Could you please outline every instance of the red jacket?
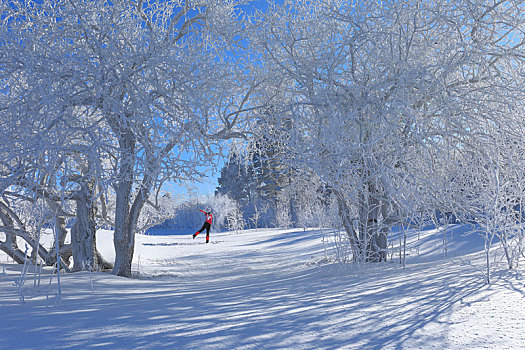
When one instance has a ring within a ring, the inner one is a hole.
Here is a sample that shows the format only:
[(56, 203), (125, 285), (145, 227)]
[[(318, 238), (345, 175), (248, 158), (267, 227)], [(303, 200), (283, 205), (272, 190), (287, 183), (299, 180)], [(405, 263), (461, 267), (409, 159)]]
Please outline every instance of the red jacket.
[(199, 211), (203, 212), (206, 216), (206, 222), (208, 222), (211, 226), (213, 218), (212, 216), (212, 212), (208, 213), (202, 210)]

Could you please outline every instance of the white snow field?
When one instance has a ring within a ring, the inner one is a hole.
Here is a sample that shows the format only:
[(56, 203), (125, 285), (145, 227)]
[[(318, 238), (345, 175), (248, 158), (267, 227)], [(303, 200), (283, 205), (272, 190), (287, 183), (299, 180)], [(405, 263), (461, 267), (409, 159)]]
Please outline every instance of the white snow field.
[[(501, 269), (493, 275), (493, 284), (486, 286), (483, 281), (482, 240), (475, 234), (465, 236), (460, 226), (446, 235), (449, 242), (447, 257), (443, 257), (442, 233), (432, 230), (422, 232), (418, 240), (415, 234), (410, 236), (410, 246), (406, 269), (401, 268), (397, 254), (391, 262), (359, 267), (332, 262), (331, 233), (319, 230), (250, 230), (239, 233), (212, 233), (212, 244), (204, 244), (204, 236), (192, 240), (191, 235), (155, 236), (137, 236), (133, 272), (139, 279), (120, 278), (107, 273), (78, 273), (61, 275), (61, 297), (57, 300), (57, 278), (50, 279), (49, 269), (45, 269), (39, 288), (34, 288), (34, 274), (29, 274), (24, 286), (25, 304), (20, 300), (18, 290), (13, 284), (23, 269), (0, 254), (0, 349), (523, 349), (525, 345), (525, 277), (521, 268), (511, 271)], [(103, 230), (97, 236), (99, 248), (107, 259), (114, 259), (111, 233)]]

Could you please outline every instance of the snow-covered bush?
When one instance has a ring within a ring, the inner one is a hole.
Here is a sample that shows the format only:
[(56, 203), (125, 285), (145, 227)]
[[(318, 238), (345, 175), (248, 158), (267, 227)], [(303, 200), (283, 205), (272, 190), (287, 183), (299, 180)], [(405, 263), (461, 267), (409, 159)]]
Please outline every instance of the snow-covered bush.
[(204, 221), (204, 214), (199, 210), (211, 210), (213, 214), (213, 219), (212, 230), (219, 231), (226, 229), (231, 230), (239, 230), (244, 228), (244, 222), (242, 214), (239, 210), (237, 203), (225, 195), (216, 194), (184, 201), (173, 208), (173, 216), (157, 227), (170, 228), (187, 231), (194, 231), (199, 229), (202, 225)]
[(148, 229), (156, 225), (161, 224), (168, 219), (173, 217), (177, 208), (177, 203), (172, 198), (171, 194), (167, 193), (159, 193), (155, 196), (150, 196), (150, 199), (146, 202), (138, 220), (136, 229), (138, 233), (144, 233)]
[(281, 198), (281, 200), (278, 200), (277, 204), (276, 215), (276, 223), (277, 227), (284, 228), (288, 228), (292, 226), (292, 220), (290, 210), (290, 200), (285, 198)]
[(226, 216), (226, 226), (228, 230), (237, 233), (245, 228), (245, 222), (242, 213), (239, 208), (234, 208), (233, 210), (229, 211), (227, 215)]

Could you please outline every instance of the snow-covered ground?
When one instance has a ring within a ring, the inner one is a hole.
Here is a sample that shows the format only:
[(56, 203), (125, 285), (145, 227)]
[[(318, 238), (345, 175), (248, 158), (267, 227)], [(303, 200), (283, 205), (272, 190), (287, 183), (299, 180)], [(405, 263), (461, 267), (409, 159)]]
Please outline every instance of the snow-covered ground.
[[(523, 349), (525, 345), (525, 278), (521, 269), (496, 273), (490, 286), (483, 284), (482, 240), (476, 234), (465, 236), (461, 226), (447, 233), (448, 249), (444, 259), (443, 234), (433, 230), (411, 235), (406, 270), (400, 266), (397, 253), (391, 262), (358, 267), (331, 262), (331, 233), (319, 230), (251, 230), (238, 233), (212, 233), (212, 244), (204, 244), (204, 235), (193, 241), (190, 236), (137, 236), (133, 271), (137, 279), (120, 278), (107, 273), (78, 273), (61, 275), (61, 299), (56, 301), (57, 286), (56, 277), (50, 282), (49, 270), (45, 269), (40, 288), (35, 288), (32, 274), (24, 285), (25, 305), (20, 301), (17, 289), (13, 284), (23, 267), (8, 262), (5, 255), (0, 254), (0, 349), (254, 349)], [(111, 233), (102, 231), (97, 236), (99, 248), (107, 259), (113, 259)]]

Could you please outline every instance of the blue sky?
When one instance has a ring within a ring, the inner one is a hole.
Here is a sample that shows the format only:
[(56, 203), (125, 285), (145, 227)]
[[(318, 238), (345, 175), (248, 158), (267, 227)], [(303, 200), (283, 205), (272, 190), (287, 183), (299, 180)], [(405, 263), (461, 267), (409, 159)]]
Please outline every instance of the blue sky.
[(281, 4), (285, 1), (283, 0), (268, 1), (266, 0), (254, 0), (249, 3), (249, 4), (242, 6), (243, 11), (248, 12), (248, 13), (253, 9), (259, 9), (264, 10), (268, 7), (268, 3), (275, 2), (273, 3)]
[(198, 169), (205, 173), (200, 182), (194, 182), (180, 185), (173, 182), (166, 183), (164, 186), (164, 190), (175, 195), (175, 198), (182, 198), (182, 199), (213, 195), (218, 184), (218, 178), (220, 175), (220, 171), (225, 163), (225, 159), (222, 157), (216, 157), (213, 162), (218, 165), (215, 168), (211, 166), (207, 168), (203, 167)]
[(203, 178), (203, 182), (199, 183), (194, 183), (189, 186), (190, 188), (172, 183), (170, 183), (165, 186), (165, 190), (175, 195), (176, 198), (182, 197), (183, 198), (191, 198), (212, 195), (218, 185), (217, 180), (219, 175), (210, 173), (207, 177)]

